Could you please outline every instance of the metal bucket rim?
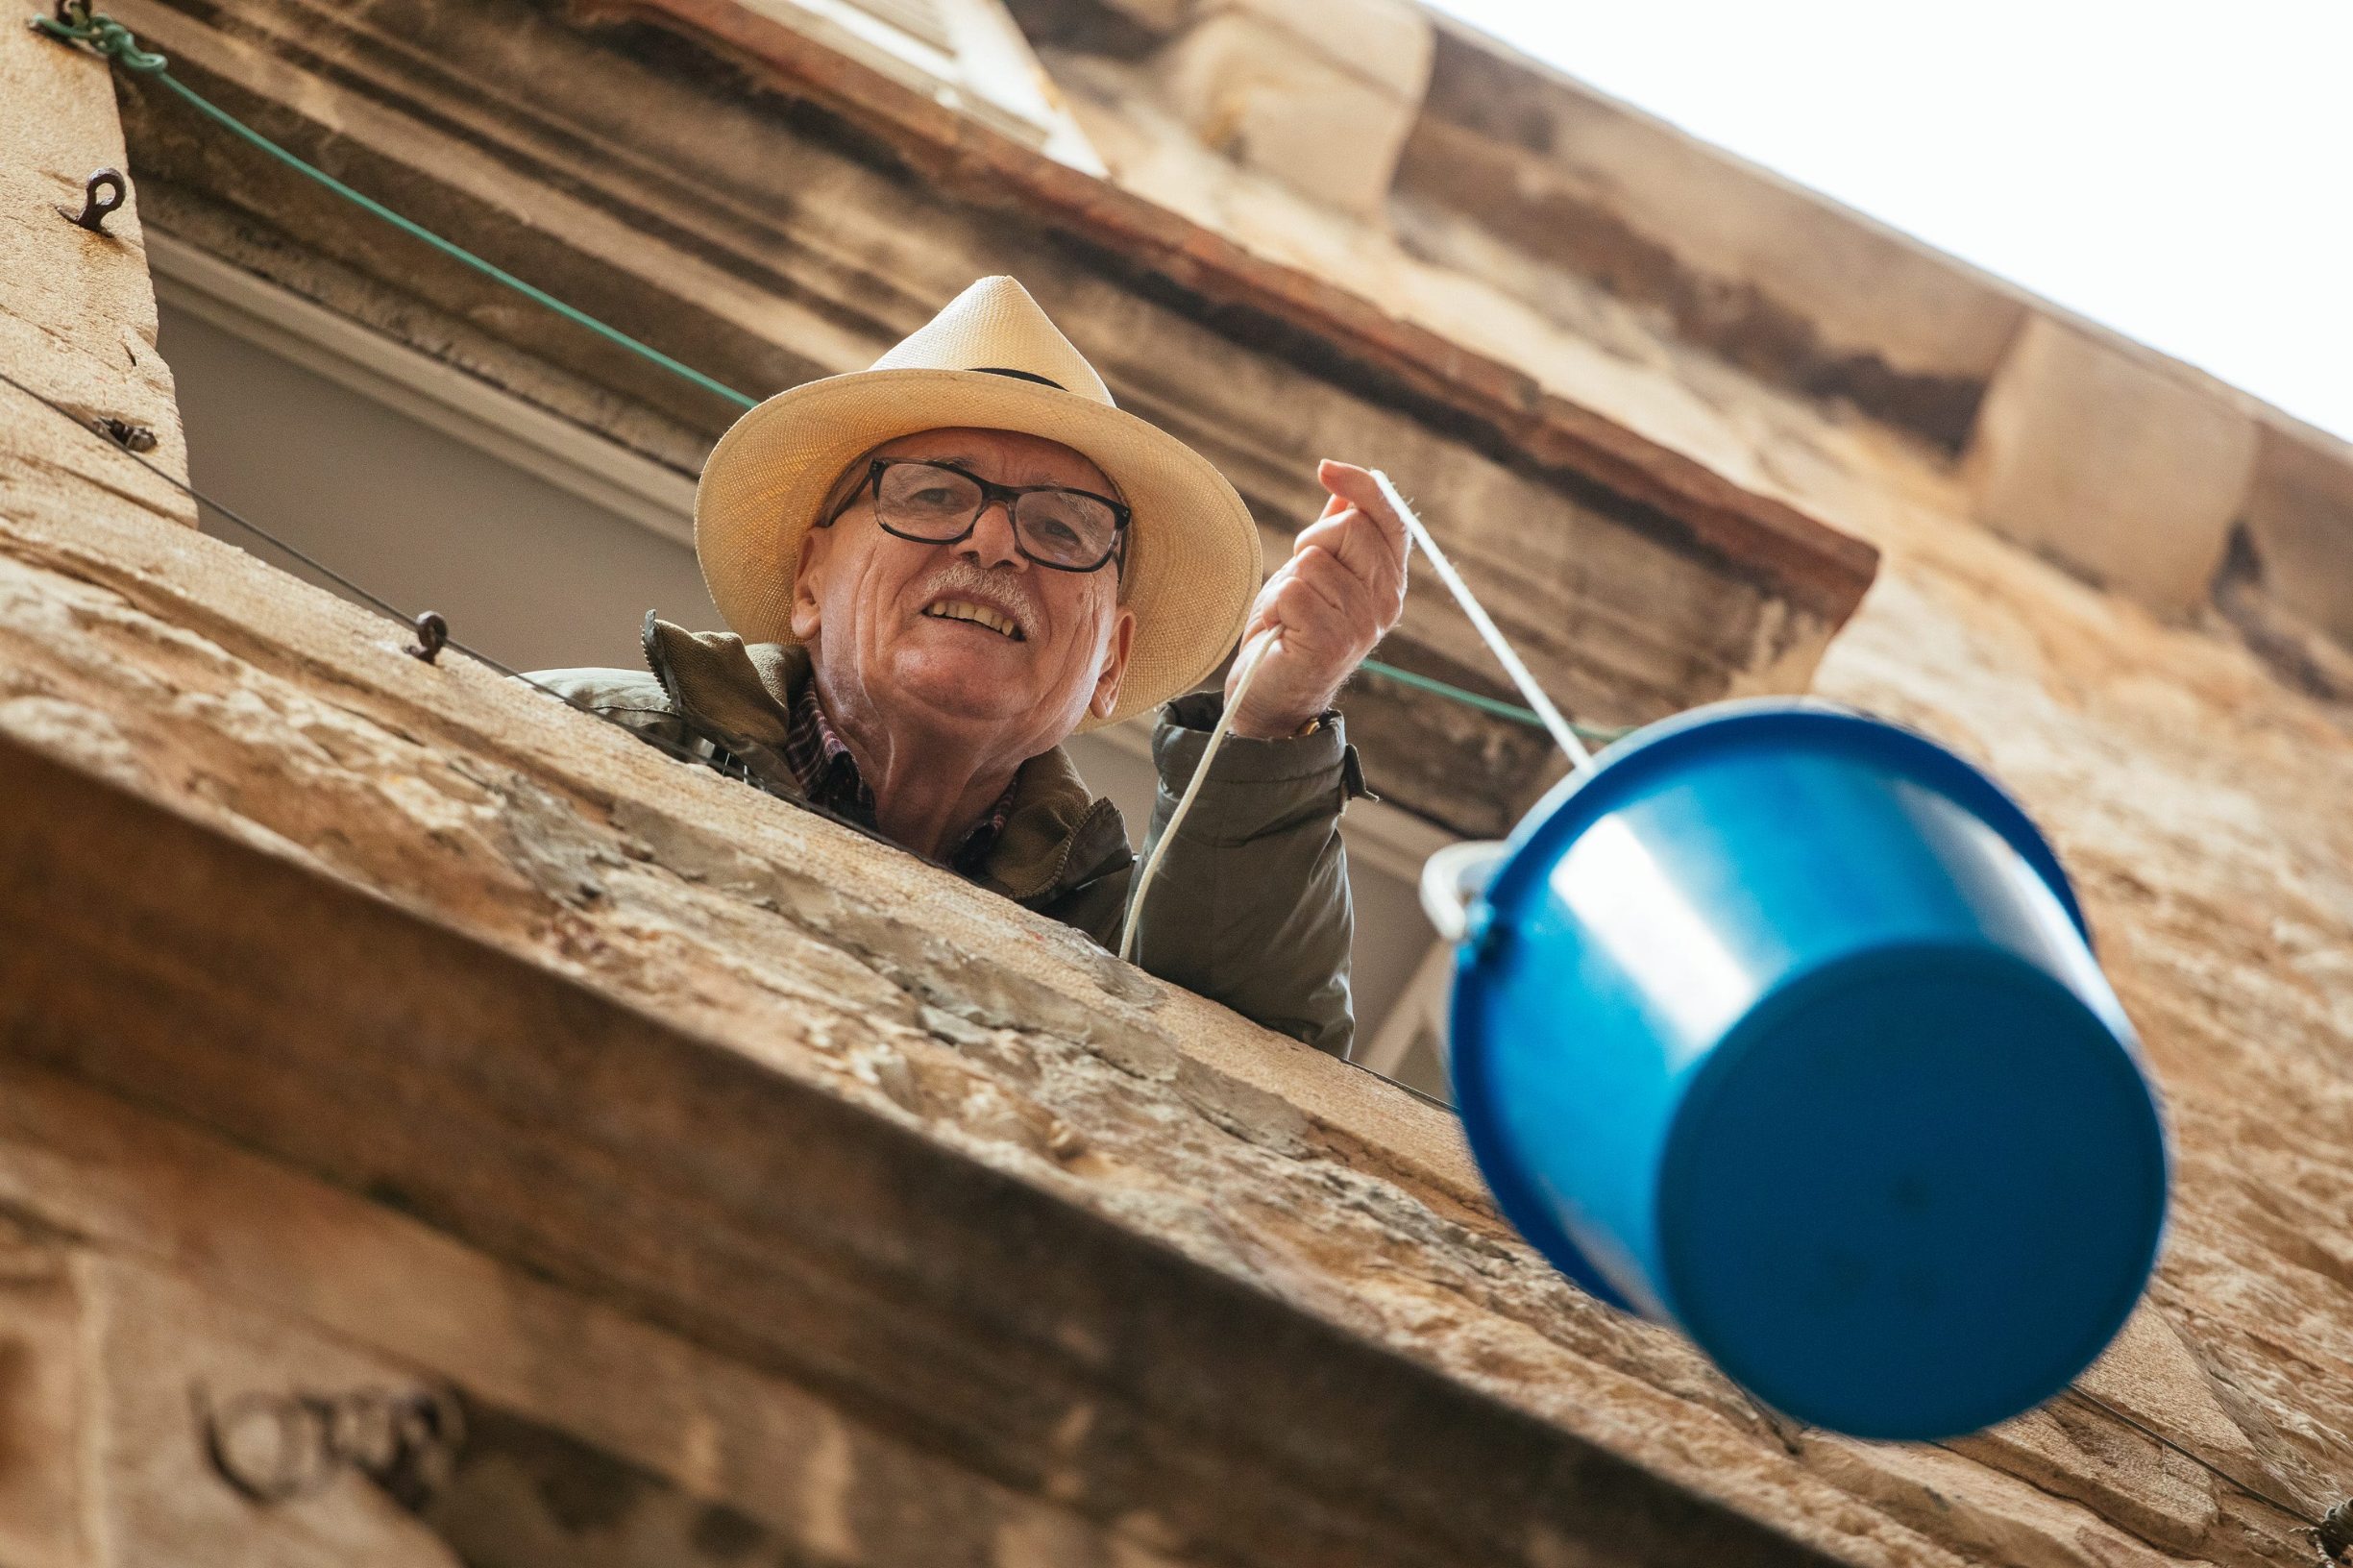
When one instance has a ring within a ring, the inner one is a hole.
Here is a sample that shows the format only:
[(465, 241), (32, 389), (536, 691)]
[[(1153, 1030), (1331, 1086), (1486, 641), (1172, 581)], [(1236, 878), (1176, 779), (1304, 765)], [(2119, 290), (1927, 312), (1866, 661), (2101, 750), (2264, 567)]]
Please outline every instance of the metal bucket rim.
[[(1869, 750), (1882, 764), (1894, 763), (1911, 780), (1947, 796), (2002, 837), (2043, 878), (2089, 947), (2094, 939), (2069, 878), (2044, 836), (2019, 803), (1991, 777), (1933, 739), (1908, 726), (1822, 700), (1765, 698), (1728, 700), (1692, 709), (1649, 726), (1605, 750), (1592, 770), (1561, 779), (1516, 825), (1483, 894), (1474, 930), (1532, 874), (1545, 874), (1556, 856), (1536, 856), (1537, 849), (1562, 848), (1632, 790), (1667, 766), (1684, 763), (1694, 751), (1758, 740), (1757, 730), (1792, 729), (1838, 748)], [(1536, 859), (1544, 860), (1543, 873), (1530, 870)]]

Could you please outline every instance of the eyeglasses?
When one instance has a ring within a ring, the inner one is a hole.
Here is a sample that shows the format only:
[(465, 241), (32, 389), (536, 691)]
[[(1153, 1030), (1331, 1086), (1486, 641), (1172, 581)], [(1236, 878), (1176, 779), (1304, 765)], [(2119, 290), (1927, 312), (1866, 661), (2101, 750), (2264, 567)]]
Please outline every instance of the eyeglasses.
[(983, 478), (950, 463), (900, 458), (872, 459), (867, 478), (823, 522), (829, 527), (862, 496), (872, 492), (876, 521), (887, 533), (916, 542), (952, 545), (969, 537), (990, 504), (1005, 503), (1019, 552), (1029, 561), (1053, 570), (1079, 573), (1096, 571), (1116, 557), (1124, 564), (1124, 539), (1132, 512), (1123, 503), (1091, 492), (1058, 486), (1004, 486)]

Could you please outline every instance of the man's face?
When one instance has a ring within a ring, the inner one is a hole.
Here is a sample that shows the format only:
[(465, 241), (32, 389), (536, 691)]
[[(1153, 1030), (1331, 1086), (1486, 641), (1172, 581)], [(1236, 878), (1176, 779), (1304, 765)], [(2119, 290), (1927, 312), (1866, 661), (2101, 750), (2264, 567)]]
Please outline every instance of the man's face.
[[(1117, 601), (1116, 564), (1082, 574), (1041, 567), (1020, 554), (1006, 505), (990, 503), (968, 539), (945, 545), (916, 542), (888, 533), (876, 523), (870, 485), (829, 526), (806, 534), (793, 601), (792, 628), (808, 648), (829, 709), (854, 704), (881, 718), (969, 733), (977, 746), (1033, 756), (1066, 738), (1090, 710), (1107, 716), (1114, 708), (1133, 632), (1133, 614)], [(948, 462), (1000, 485), (1062, 485), (1115, 496), (1111, 482), (1091, 461), (1066, 446), (1033, 435), (990, 429), (944, 429), (894, 440), (870, 455)], [(1011, 625), (1010, 632), (970, 618), (974, 607)], [(860, 459), (854, 474), (863, 478), (870, 459)]]

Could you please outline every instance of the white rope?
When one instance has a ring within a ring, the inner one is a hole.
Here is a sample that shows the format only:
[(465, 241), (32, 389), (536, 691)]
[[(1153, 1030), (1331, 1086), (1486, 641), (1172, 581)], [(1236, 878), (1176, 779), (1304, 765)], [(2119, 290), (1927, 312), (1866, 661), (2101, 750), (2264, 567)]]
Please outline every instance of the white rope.
[[(1417, 515), (1383, 471), (1372, 470), (1371, 477), (1483, 638), (1577, 770), (1592, 768), (1592, 755), (1513, 649)], [(1272, 629), (1239, 654), (1233, 695), (1210, 734), (1192, 776), (1133, 888), (1118, 956), (1124, 961), (1132, 961), (1147, 893), (1210, 772), (1212, 764), (1261, 664), (1280, 639)]]
[(1213, 760), (1226, 738), (1235, 713), (1238, 710), (1254, 677), (1264, 658), (1279, 644), (1279, 633), (1271, 629), (1240, 653), (1234, 692), (1210, 733), (1193, 774), (1139, 877), (1132, 893), (1118, 957), (1124, 961), (1132, 960), (1146, 894), (1211, 771)]
[(1554, 705), (1415, 513), (1383, 470), (1372, 470), (1372, 478), (1432, 562), (1443, 581), (1487, 645), (1510, 675), (1532, 710), (1536, 713), (1578, 772), (1592, 768), (1594, 759), (1567, 721)]

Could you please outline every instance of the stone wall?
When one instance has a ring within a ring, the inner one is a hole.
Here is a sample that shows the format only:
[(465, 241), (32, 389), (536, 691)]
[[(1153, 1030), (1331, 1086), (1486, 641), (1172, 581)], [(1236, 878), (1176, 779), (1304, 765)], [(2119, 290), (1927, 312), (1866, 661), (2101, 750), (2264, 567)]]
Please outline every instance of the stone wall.
[[(1822, 666), (1816, 689), (1928, 728), (2004, 777), (2054, 836), (2168, 1092), (2179, 1157), (2174, 1227), (2148, 1305), (2080, 1389), (2000, 1430), (1946, 1445), (1858, 1444), (1773, 1421), (1675, 1340), (1567, 1287), (1497, 1221), (1444, 1114), (1147, 978), (916, 861), (663, 755), (451, 654), (430, 667), (404, 652), (408, 634), (185, 528), (184, 502), (86, 431), (11, 398), (0, 480), (0, 1560), (16, 1563), (1259, 1562), (2072, 1564), (2309, 1563), (2304, 1523), (2353, 1487), (2353, 723), (2277, 678), (2225, 620), (2169, 625), (1973, 525), (1962, 479), (1913, 447), (1755, 384), (1688, 447), (1879, 546), (1887, 568)], [(99, 404), (129, 404), (160, 374), (133, 346), (77, 368)], [(7, 273), (0, 321), (29, 321), (45, 263)], [(49, 336), (10, 326), (10, 374), (45, 362)]]
[[(1973, 516), (2109, 586), (2173, 617), (2218, 602), (2260, 630), (2265, 655), (2288, 678), (2342, 700), (2353, 681), (2353, 448), (2248, 395), (1729, 154), (1443, 17), (1436, 19), (1428, 88), (1406, 136), (1387, 198), (1364, 222), (1341, 223), (1295, 192), (1156, 111), (1155, 71), (1179, 15), (1113, 0), (1017, 0), (1116, 178), (1267, 255), (1304, 255), (1401, 315), (1464, 343), (1491, 345), (1548, 386), (1679, 443), (1717, 415), (1705, 405), (1720, 372), (1859, 414), (1972, 460)], [(1323, 101), (1304, 88), (1300, 111)]]
[[(361, 1469), (282, 1502), (243, 1500), (206, 1472), (194, 1390), (209, 1397), (450, 1393), (498, 1438), (447, 1499), (480, 1530), (527, 1531), (531, 1496), (597, 1548), (692, 1529), (700, 1509), (859, 1561), (931, 1560), (890, 1526), (936, 1507), (1007, 1562), (1144, 1548), (1174, 1560), (1687, 1560), (1695, 1536), (1737, 1561), (1782, 1552), (1695, 1500), (1706, 1496), (1848, 1560), (1883, 1563), (2293, 1560), (2295, 1522), (2255, 1493), (2316, 1514), (2347, 1466), (2346, 1103), (2345, 735), (2220, 636), (2169, 629), (1975, 531), (1852, 454), (1821, 480), (1901, 562), (1825, 673), (1828, 690), (1934, 728), (2011, 779), (2058, 836), (2169, 1091), (2182, 1152), (2178, 1220), (2151, 1306), (2081, 1397), (1962, 1444), (1876, 1446), (1777, 1429), (1669, 1336), (1600, 1308), (1562, 1284), (1495, 1222), (1441, 1114), (1149, 981), (932, 871), (449, 660), (427, 668), (390, 626), (119, 502), (12, 510), (0, 543), (0, 711), (14, 814), (6, 825), (7, 1171), (16, 1431), (44, 1409), (76, 1424), (91, 1509), (124, 1541), (317, 1539), (413, 1523)], [(599, 1464), (652, 1478), (601, 1508)]]

